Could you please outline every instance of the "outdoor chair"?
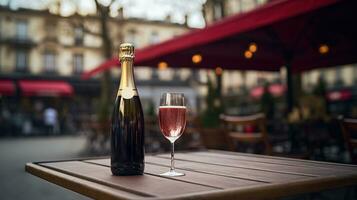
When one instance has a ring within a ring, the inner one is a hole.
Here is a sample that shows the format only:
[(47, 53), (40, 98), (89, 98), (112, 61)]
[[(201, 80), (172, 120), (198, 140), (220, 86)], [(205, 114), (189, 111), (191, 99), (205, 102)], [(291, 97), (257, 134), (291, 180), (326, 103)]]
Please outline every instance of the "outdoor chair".
[(211, 128), (204, 127), (202, 123), (202, 119), (198, 116), (193, 120), (193, 126), (199, 135), (200, 143), (201, 148), (211, 149), (222, 150), (231, 150), (229, 145), (227, 145), (228, 141), (223, 129), (219, 127)]
[(357, 119), (351, 119), (345, 118), (344, 120), (341, 116), (340, 121), (340, 123), (345, 144), (350, 156), (351, 160), (353, 163), (357, 163)]
[[(263, 145), (264, 151), (265, 154), (270, 155), (272, 154), (272, 148), (270, 143), (268, 139), (268, 136), (266, 128), (266, 120), (264, 114), (259, 113), (254, 115), (244, 116), (235, 116), (221, 115), (220, 117), (224, 125), (226, 132), (227, 137), (229, 138), (230, 144), (230, 149), (235, 150), (235, 145), (240, 144), (259, 145)], [(246, 133), (243, 131), (236, 131), (234, 128), (238, 126), (246, 126), (257, 128), (257, 130), (252, 133)]]

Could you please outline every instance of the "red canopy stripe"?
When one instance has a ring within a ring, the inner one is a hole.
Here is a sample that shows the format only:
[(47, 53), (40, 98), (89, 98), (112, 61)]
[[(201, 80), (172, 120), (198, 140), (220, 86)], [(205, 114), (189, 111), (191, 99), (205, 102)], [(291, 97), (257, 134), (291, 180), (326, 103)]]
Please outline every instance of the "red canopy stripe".
[(203, 29), (193, 31), (173, 39), (151, 46), (141, 49), (141, 51), (136, 53), (136, 62), (139, 63), (143, 62), (147, 59), (151, 59), (160, 56), (180, 51), (180, 50), (187, 49), (204, 44), (214, 42), (218, 40), (264, 26), (270, 24), (311, 11), (315, 9), (330, 5), (339, 1), (340, 0), (297, 0), (276, 0), (278, 1), (273, 1), (255, 9), (250, 12), (235, 15), (227, 18)]
[(21, 91), (24, 96), (72, 96), (74, 92), (72, 87), (69, 83), (62, 81), (57, 81), (37, 80), (21, 80), (20, 79), (19, 84)]
[(10, 96), (15, 94), (15, 91), (16, 89), (14, 84), (13, 81), (9, 80), (0, 80), (0, 95), (3, 95)]

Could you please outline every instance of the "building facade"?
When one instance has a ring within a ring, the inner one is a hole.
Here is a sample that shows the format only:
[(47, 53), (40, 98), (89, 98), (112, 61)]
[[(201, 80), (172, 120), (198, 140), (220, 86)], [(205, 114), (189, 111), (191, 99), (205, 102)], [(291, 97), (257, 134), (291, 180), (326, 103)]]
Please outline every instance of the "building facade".
[[(2, 74), (51, 75), (62, 76), (66, 77), (71, 76), (76, 76), (99, 65), (105, 60), (102, 54), (102, 42), (101, 37), (96, 34), (100, 32), (100, 26), (99, 19), (94, 16), (89, 16), (85, 17), (78, 15), (67, 17), (52, 14), (48, 11), (30, 10), (24, 9), (16, 10), (12, 10), (2, 7), (0, 14), (0, 69)], [(123, 42), (131, 42), (138, 48), (144, 47), (148, 45), (166, 40), (190, 30), (187, 26), (166, 21), (150, 21), (139, 19), (126, 19), (118, 17), (109, 19), (108, 24), (109, 33), (113, 48), (113, 56), (116, 56), (119, 45)]]
[[(76, 14), (66, 17), (50, 13), (46, 10), (34, 10), (26, 9), (12, 10), (6, 7), (0, 7), (0, 85), (0, 106), (1, 114), (8, 116), (10, 127), (1, 127), (2, 130), (7, 130), (11, 133), (24, 132), (23, 124), (12, 121), (19, 118), (12, 115), (21, 115), (25, 121), (34, 126), (35, 122), (34, 116), (41, 120), (43, 110), (48, 106), (55, 107), (59, 114), (60, 121), (67, 124), (60, 127), (71, 126), (65, 121), (71, 119), (78, 126), (83, 118), (88, 118), (95, 113), (100, 94), (100, 75), (88, 80), (83, 80), (79, 77), (83, 72), (95, 68), (106, 60), (102, 49), (103, 43), (100, 33), (100, 24), (98, 16), (83, 16)], [(184, 24), (179, 24), (168, 21), (151, 21), (133, 18), (125, 18), (120, 15), (117, 17), (108, 19), (107, 23), (112, 47), (113, 56), (117, 56), (119, 45), (124, 42), (129, 42), (134, 44), (137, 49), (172, 38), (191, 30)], [(187, 81), (190, 75), (190, 70), (186, 69), (175, 71), (168, 68), (162, 69), (139, 66), (135, 68), (136, 80), (145, 111), (150, 108), (153, 100), (158, 104), (161, 93), (168, 90), (182, 91), (194, 97), (195, 93)], [(26, 92), (26, 84), (33, 89), (42, 88), (41, 84), (53, 83), (61, 82), (63, 86), (74, 88), (65, 94), (59, 93), (54, 95), (51, 91), (32, 93)], [(118, 87), (120, 68), (113, 68), (111, 72), (113, 82), (114, 96)], [(13, 88), (14, 92), (7, 92), (8, 87)], [(28, 81), (32, 81), (36, 86), (30, 85)], [(61, 127), (61, 132), (69, 130)], [(10, 84), (14, 85), (6, 87)]]

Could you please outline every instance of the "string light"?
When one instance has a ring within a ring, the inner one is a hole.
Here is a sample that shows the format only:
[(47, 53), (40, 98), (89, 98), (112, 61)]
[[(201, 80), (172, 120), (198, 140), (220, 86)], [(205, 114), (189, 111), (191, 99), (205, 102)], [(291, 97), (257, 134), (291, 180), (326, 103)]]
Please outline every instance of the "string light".
[(200, 63), (202, 60), (202, 56), (200, 54), (196, 54), (192, 56), (192, 62), (196, 64)]
[(168, 66), (167, 62), (161, 61), (163, 62), (159, 62), (158, 64), (158, 68), (159, 70), (163, 70), (168, 68)]
[(250, 43), (249, 48), (248, 47), (249, 51), (251, 51), (253, 53), (255, 53), (256, 52), (258, 48), (256, 43), (252, 42), (254, 43)]
[(326, 44), (321, 44), (319, 48), (319, 53), (321, 54), (325, 54), (329, 52), (329, 46)]
[(253, 55), (254, 54), (250, 51), (248, 50), (247, 49), (244, 53), (245, 58), (247, 59), (251, 59)]

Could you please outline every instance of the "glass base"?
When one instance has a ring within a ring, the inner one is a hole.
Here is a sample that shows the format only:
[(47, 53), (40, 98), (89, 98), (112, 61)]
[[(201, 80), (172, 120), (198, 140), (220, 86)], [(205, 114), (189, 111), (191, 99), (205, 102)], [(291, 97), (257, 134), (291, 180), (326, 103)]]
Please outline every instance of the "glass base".
[(185, 176), (185, 174), (180, 172), (178, 172), (171, 170), (173, 171), (169, 171), (165, 173), (160, 174), (160, 176), (175, 177), (181, 176)]

